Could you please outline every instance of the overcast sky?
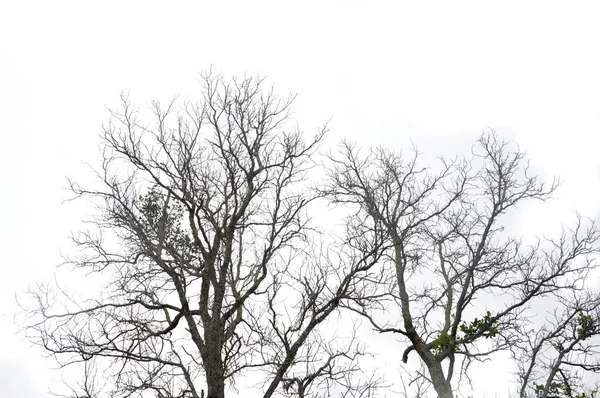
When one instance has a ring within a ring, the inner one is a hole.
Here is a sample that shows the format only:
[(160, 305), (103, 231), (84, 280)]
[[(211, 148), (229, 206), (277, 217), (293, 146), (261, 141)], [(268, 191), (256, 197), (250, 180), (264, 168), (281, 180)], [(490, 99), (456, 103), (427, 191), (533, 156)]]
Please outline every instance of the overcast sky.
[[(96, 163), (99, 131), (108, 118), (106, 106), (117, 105), (119, 93), (130, 90), (133, 102), (143, 104), (150, 99), (166, 99), (175, 94), (194, 97), (199, 72), (212, 66), (228, 75), (248, 73), (266, 75), (280, 93), (299, 93), (295, 109), (299, 124), (309, 133), (332, 117), (330, 139), (343, 136), (365, 143), (400, 149), (412, 140), (422, 148), (433, 151), (466, 150), (482, 130), (490, 128), (518, 142), (533, 161), (534, 168), (547, 179), (557, 174), (565, 181), (556, 200), (542, 209), (530, 209), (521, 220), (523, 232), (553, 230), (558, 219), (568, 220), (574, 210), (598, 219), (600, 200), (600, 3), (594, 1), (410, 2), (295, 2), (216, 2), (218, 6), (200, 2), (105, 1), (0, 1), (0, 222), (0, 398), (44, 397), (52, 378), (39, 350), (28, 347), (13, 325), (14, 295), (35, 280), (51, 278), (60, 259), (59, 249), (68, 247), (67, 237), (85, 208), (61, 202), (66, 198), (66, 176), (84, 176), (82, 161)], [(505, 396), (503, 368), (478, 382), (488, 386), (486, 397)]]

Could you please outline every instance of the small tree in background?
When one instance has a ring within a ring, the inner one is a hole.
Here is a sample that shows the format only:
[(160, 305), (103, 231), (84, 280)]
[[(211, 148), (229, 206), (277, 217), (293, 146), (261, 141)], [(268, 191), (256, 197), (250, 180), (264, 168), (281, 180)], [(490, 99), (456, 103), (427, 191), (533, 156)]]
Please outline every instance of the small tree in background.
[(519, 368), (519, 398), (533, 397), (538, 398), (559, 397), (592, 398), (597, 396), (599, 387), (589, 382), (593, 375), (600, 373), (600, 329), (598, 321), (600, 314), (600, 298), (597, 293), (593, 295), (581, 287), (568, 291), (564, 291), (553, 297), (555, 308), (547, 313), (541, 327), (534, 321), (522, 328), (520, 344), (513, 348), (513, 354)]

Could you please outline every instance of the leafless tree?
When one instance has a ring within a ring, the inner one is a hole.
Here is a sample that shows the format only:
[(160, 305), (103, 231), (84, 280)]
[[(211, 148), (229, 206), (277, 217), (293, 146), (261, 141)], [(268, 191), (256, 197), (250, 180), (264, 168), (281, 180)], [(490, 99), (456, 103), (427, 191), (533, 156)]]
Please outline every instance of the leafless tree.
[[(306, 210), (315, 197), (304, 183), (325, 127), (311, 140), (305, 140), (297, 127), (288, 125), (293, 97), (282, 99), (264, 88), (263, 79), (247, 78), (227, 82), (223, 77), (209, 73), (202, 76), (203, 98), (198, 104), (187, 103), (180, 109), (174, 99), (165, 107), (155, 102), (150, 105), (154, 120), (149, 125), (125, 95), (122, 109), (114, 112), (102, 135), (102, 163), (97, 175), (101, 186), (91, 189), (72, 182), (70, 187), (77, 197), (91, 198), (98, 208), (91, 229), (73, 237), (82, 254), (66, 262), (106, 283), (100, 295), (82, 302), (69, 292), (42, 284), (31, 292), (35, 306), (29, 307), (25, 330), (30, 339), (45, 348), (63, 366), (84, 363), (86, 380), (79, 394), (87, 396), (134, 397), (204, 397), (203, 383), (208, 398), (221, 398), (242, 371), (260, 371), (265, 378), (263, 397), (278, 395), (319, 396), (319, 388), (337, 388), (348, 396), (369, 397), (378, 381), (367, 376), (361, 380), (356, 360), (364, 351), (351, 335), (344, 346), (327, 342), (318, 329), (338, 311), (341, 303), (360, 293), (356, 285), (379, 260), (383, 244), (377, 235), (360, 242), (360, 250), (350, 244), (331, 257), (310, 248), (317, 243)], [(90, 369), (98, 369), (107, 388), (100, 392), (88, 378)]]
[[(453, 377), (458, 374), (460, 380), (468, 380), (467, 370), (472, 361), (483, 361), (495, 352), (513, 347), (522, 341), (521, 329), (526, 323), (528, 308), (538, 300), (562, 295), (578, 289), (589, 271), (597, 266), (592, 257), (598, 253), (599, 232), (593, 223), (586, 224), (580, 220), (557, 239), (541, 239), (531, 246), (507, 234), (504, 228), (505, 214), (522, 203), (533, 200), (546, 201), (558, 187), (556, 180), (548, 187), (529, 172), (524, 153), (510, 143), (500, 140), (494, 132), (481, 135), (469, 158), (442, 159), (437, 170), (420, 166), (418, 150), (397, 153), (383, 148), (360, 150), (350, 143), (343, 142), (339, 151), (330, 155), (329, 180), (320, 190), (335, 204), (352, 207), (353, 213), (347, 220), (348, 229), (356, 229), (356, 235), (383, 235), (385, 251), (381, 264), (379, 281), (362, 279), (361, 283), (376, 284), (366, 294), (343, 305), (365, 317), (375, 330), (404, 337), (407, 344), (401, 359), (406, 363), (414, 350), (428, 371), (427, 378), (440, 398), (454, 398)], [(389, 315), (395, 308), (400, 315), (399, 322)]]
[(519, 398), (547, 398), (551, 397), (572, 398), (592, 398), (598, 395), (598, 384), (594, 385), (586, 381), (586, 376), (600, 373), (600, 329), (598, 321), (600, 314), (600, 297), (589, 293), (585, 286), (580, 287), (569, 292), (563, 292), (554, 298), (554, 309), (544, 315), (541, 326), (534, 320), (521, 330), (523, 343), (513, 349), (514, 356), (519, 366)]

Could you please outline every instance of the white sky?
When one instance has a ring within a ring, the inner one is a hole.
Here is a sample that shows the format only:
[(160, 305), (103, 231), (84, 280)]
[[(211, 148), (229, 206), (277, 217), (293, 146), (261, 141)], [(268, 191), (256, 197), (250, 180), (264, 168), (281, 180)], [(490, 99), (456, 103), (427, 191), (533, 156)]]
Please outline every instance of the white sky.
[[(412, 139), (424, 150), (451, 151), (466, 149), (482, 130), (489, 127), (516, 141), (527, 151), (538, 171), (548, 178), (557, 173), (565, 182), (556, 201), (540, 210), (528, 208), (521, 220), (523, 230), (546, 231), (557, 225), (556, 219), (568, 220), (576, 207), (585, 215), (599, 218), (600, 204), (600, 3), (575, 1), (431, 2), (305, 2), (225, 2), (217, 6), (199, 2), (103, 1), (0, 1), (0, 216), (0, 398), (44, 397), (51, 378), (38, 350), (30, 348), (13, 326), (14, 296), (34, 280), (51, 277), (60, 260), (59, 249), (68, 247), (67, 236), (76, 225), (83, 206), (61, 203), (66, 197), (66, 176), (84, 175), (82, 161), (96, 162), (98, 135), (107, 118), (106, 105), (116, 105), (120, 91), (131, 90), (133, 101), (140, 104), (152, 98), (166, 99), (177, 93), (194, 95), (198, 72), (211, 66), (228, 74), (258, 73), (266, 75), (280, 93), (299, 93), (295, 109), (300, 125), (310, 132), (333, 116), (330, 138), (344, 136), (369, 144), (382, 144), (399, 150)], [(500, 368), (480, 381), (488, 387), (486, 396), (505, 396)]]

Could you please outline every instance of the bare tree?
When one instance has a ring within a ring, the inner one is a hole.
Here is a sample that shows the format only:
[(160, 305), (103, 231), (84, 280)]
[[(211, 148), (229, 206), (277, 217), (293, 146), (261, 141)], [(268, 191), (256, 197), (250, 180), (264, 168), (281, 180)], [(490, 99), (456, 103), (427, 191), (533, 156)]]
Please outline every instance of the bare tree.
[[(504, 232), (503, 216), (522, 202), (533, 200), (546, 201), (558, 186), (556, 181), (547, 187), (535, 177), (529, 175), (523, 152), (501, 140), (493, 133), (483, 134), (474, 148), (472, 159), (441, 160), (437, 171), (421, 166), (418, 152), (398, 153), (379, 148), (362, 152), (350, 143), (344, 142), (339, 152), (330, 156), (329, 179), (321, 190), (334, 204), (353, 207), (354, 212), (348, 219), (347, 226), (361, 234), (383, 235), (385, 250), (378, 281), (362, 280), (378, 287), (370, 293), (349, 302), (348, 308), (364, 316), (376, 331), (404, 336), (407, 344), (401, 359), (406, 363), (414, 350), (428, 371), (427, 378), (440, 398), (454, 398), (453, 377), (457, 374), (468, 380), (467, 370), (472, 361), (483, 361), (495, 352), (513, 347), (523, 339), (519, 329), (526, 324), (527, 310), (536, 300), (571, 292), (580, 287), (588, 272), (597, 266), (591, 257), (598, 253), (599, 232), (593, 224), (584, 226), (580, 219), (572, 229), (566, 229), (558, 239), (543, 239), (530, 246)], [(399, 323), (387, 314), (395, 305), (401, 315)]]
[[(376, 237), (363, 243), (360, 251), (341, 250), (336, 262), (310, 249), (315, 239), (305, 210), (314, 198), (304, 181), (312, 164), (311, 159), (326, 129), (320, 130), (312, 140), (305, 140), (297, 128), (289, 130), (290, 108), (294, 97), (283, 99), (264, 89), (262, 79), (246, 78), (229, 83), (219, 75), (203, 74), (203, 100), (197, 104), (187, 103), (180, 110), (174, 100), (165, 107), (151, 102), (154, 124), (146, 124), (125, 95), (122, 110), (112, 112), (111, 122), (102, 133), (102, 165), (97, 174), (101, 187), (92, 189), (71, 182), (71, 190), (79, 197), (91, 198), (98, 208), (90, 230), (73, 237), (82, 254), (66, 262), (107, 282), (100, 296), (82, 302), (66, 291), (41, 285), (31, 292), (35, 305), (29, 308), (26, 332), (31, 339), (55, 356), (61, 366), (85, 363), (85, 380), (81, 394), (86, 396), (141, 397), (153, 392), (156, 397), (205, 397), (201, 385), (204, 378), (208, 398), (224, 398), (227, 384), (234, 386), (235, 377), (245, 371), (259, 370), (266, 376), (264, 398), (293, 392), (307, 398), (311, 388), (338, 386), (349, 396), (366, 396), (378, 383), (367, 377), (360, 384), (356, 359), (364, 352), (352, 337), (344, 347), (328, 343), (319, 335), (319, 327), (338, 310), (341, 302), (360, 292), (354, 286), (380, 258), (382, 242)], [(89, 379), (91, 369), (99, 370), (107, 388), (102, 392)]]
[(519, 398), (533, 397), (538, 398), (560, 397), (569, 398), (592, 398), (598, 395), (598, 384), (591, 386), (586, 380), (586, 376), (600, 373), (600, 328), (598, 322), (600, 314), (600, 297), (589, 293), (583, 285), (569, 292), (563, 292), (554, 298), (554, 309), (545, 314), (541, 327), (535, 320), (521, 330), (523, 342), (512, 350), (519, 367)]

